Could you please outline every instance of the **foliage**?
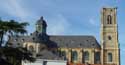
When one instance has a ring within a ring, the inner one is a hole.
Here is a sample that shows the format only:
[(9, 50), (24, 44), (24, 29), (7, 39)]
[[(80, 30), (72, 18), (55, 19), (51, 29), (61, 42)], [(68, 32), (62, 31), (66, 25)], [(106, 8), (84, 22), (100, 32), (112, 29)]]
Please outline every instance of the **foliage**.
[(0, 20), (0, 47), (2, 45), (3, 41), (4, 34), (5, 36), (8, 32), (9, 35), (17, 34), (15, 35), (19, 34), (22, 34), (27, 33), (27, 30), (25, 29), (27, 25), (30, 25), (26, 22), (22, 22), (20, 23), (14, 20), (6, 21)]
[(26, 60), (32, 62), (36, 61), (34, 60), (36, 59), (32, 57), (32, 55), (27, 49), (23, 48), (19, 48), (5, 47), (1, 47), (0, 50), (0, 55), (5, 58), (8, 62), (9, 63), (13, 64), (14, 65), (20, 65), (22, 60)]
[[(30, 25), (26, 22), (22, 22), (20, 23), (14, 20), (4, 21), (0, 19), (0, 65), (2, 61), (3, 63), (2, 65), (20, 65), (22, 60), (32, 61), (31, 62), (35, 61), (35, 60), (32, 56), (32, 55), (27, 49), (23, 48), (17, 48), (7, 47), (3, 47), (1, 46), (3, 42), (5, 34), (6, 35), (10, 36), (17, 35), (27, 33), (27, 30), (25, 29), (27, 25)], [(3, 64), (6, 63), (7, 63), (9, 64)]]

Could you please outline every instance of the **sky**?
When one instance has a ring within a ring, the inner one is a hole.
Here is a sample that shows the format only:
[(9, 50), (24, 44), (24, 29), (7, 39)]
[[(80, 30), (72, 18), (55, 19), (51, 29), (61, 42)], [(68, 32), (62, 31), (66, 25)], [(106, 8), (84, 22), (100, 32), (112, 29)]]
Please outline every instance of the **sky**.
[(2, 20), (9, 20), (13, 19), (19, 22), (27, 22), (30, 24), (27, 28), (28, 32), (31, 33), (34, 31), (35, 31), (35, 24), (38, 19), (40, 19), (41, 16), (43, 16), (46, 21), (48, 26), (47, 29), (47, 33), (50, 35), (90, 35), (95, 36), (99, 43), (100, 41), (100, 28), (101, 16), (100, 12), (103, 7), (117, 7), (117, 17), (119, 37), (121, 60), (121, 65), (123, 65), (125, 64), (124, 59), (125, 61), (125, 42), (124, 44), (125, 36), (125, 29), (124, 31), (125, 25), (124, 26), (125, 22), (125, 0), (0, 0), (0, 16)]

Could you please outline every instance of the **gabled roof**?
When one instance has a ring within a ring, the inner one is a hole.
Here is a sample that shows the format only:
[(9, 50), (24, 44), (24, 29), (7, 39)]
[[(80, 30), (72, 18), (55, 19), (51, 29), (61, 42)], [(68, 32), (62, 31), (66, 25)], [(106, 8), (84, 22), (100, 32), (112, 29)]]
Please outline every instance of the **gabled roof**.
[(51, 36), (53, 35), (49, 36), (49, 40), (53, 41), (48, 43), (57, 43), (58, 48), (59, 47), (70, 48), (100, 48), (100, 46), (98, 42), (97, 41), (94, 36)]
[(95, 37), (93, 36), (86, 36), (88, 35), (84, 36), (80, 35), (82, 36), (60, 36), (48, 35), (50, 36), (46, 35), (42, 35), (38, 34), (40, 35), (35, 35), (35, 32), (33, 35), (29, 36), (14, 36), (10, 38), (9, 43), (17, 44), (18, 43), (31, 42), (35, 42), (43, 44), (43, 43), (47, 45), (49, 48), (54, 48), (54, 47), (58, 48), (56, 47), (63, 48), (100, 48), (100, 46)]

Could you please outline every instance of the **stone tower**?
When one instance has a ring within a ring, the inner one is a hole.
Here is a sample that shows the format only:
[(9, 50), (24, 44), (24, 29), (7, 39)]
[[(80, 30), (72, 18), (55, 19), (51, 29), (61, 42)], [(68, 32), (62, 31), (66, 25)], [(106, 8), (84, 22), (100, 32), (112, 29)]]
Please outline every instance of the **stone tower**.
[(118, 50), (120, 50), (119, 46), (118, 37), (118, 32), (117, 17), (116, 19), (117, 13), (117, 8), (103, 8), (101, 12), (101, 41), (102, 55), (101, 53), (102, 57), (101, 55), (102, 59), (101, 57), (102, 60), (101, 61), (102, 65), (120, 65), (120, 51)]
[(45, 19), (44, 21), (42, 16), (36, 23), (36, 30), (39, 34), (40, 33), (46, 34), (46, 30), (47, 26)]

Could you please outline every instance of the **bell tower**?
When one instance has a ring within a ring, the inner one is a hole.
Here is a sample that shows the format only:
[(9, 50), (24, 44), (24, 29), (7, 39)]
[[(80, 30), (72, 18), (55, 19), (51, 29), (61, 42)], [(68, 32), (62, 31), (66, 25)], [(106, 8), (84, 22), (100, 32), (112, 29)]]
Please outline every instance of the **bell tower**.
[(46, 34), (46, 30), (47, 26), (45, 19), (44, 21), (42, 15), (41, 17), (36, 23), (36, 31), (39, 33)]
[(120, 55), (119, 51), (120, 53), (119, 49), (120, 51), (119, 47), (118, 36), (118, 32), (117, 17), (116, 19), (117, 13), (117, 8), (103, 8), (101, 12), (101, 41), (102, 55), (101, 53), (102, 57), (101, 55), (102, 59), (102, 63), (101, 61), (102, 65), (107, 65), (111, 64), (112, 65), (112, 64), (116, 65), (120, 65)]

